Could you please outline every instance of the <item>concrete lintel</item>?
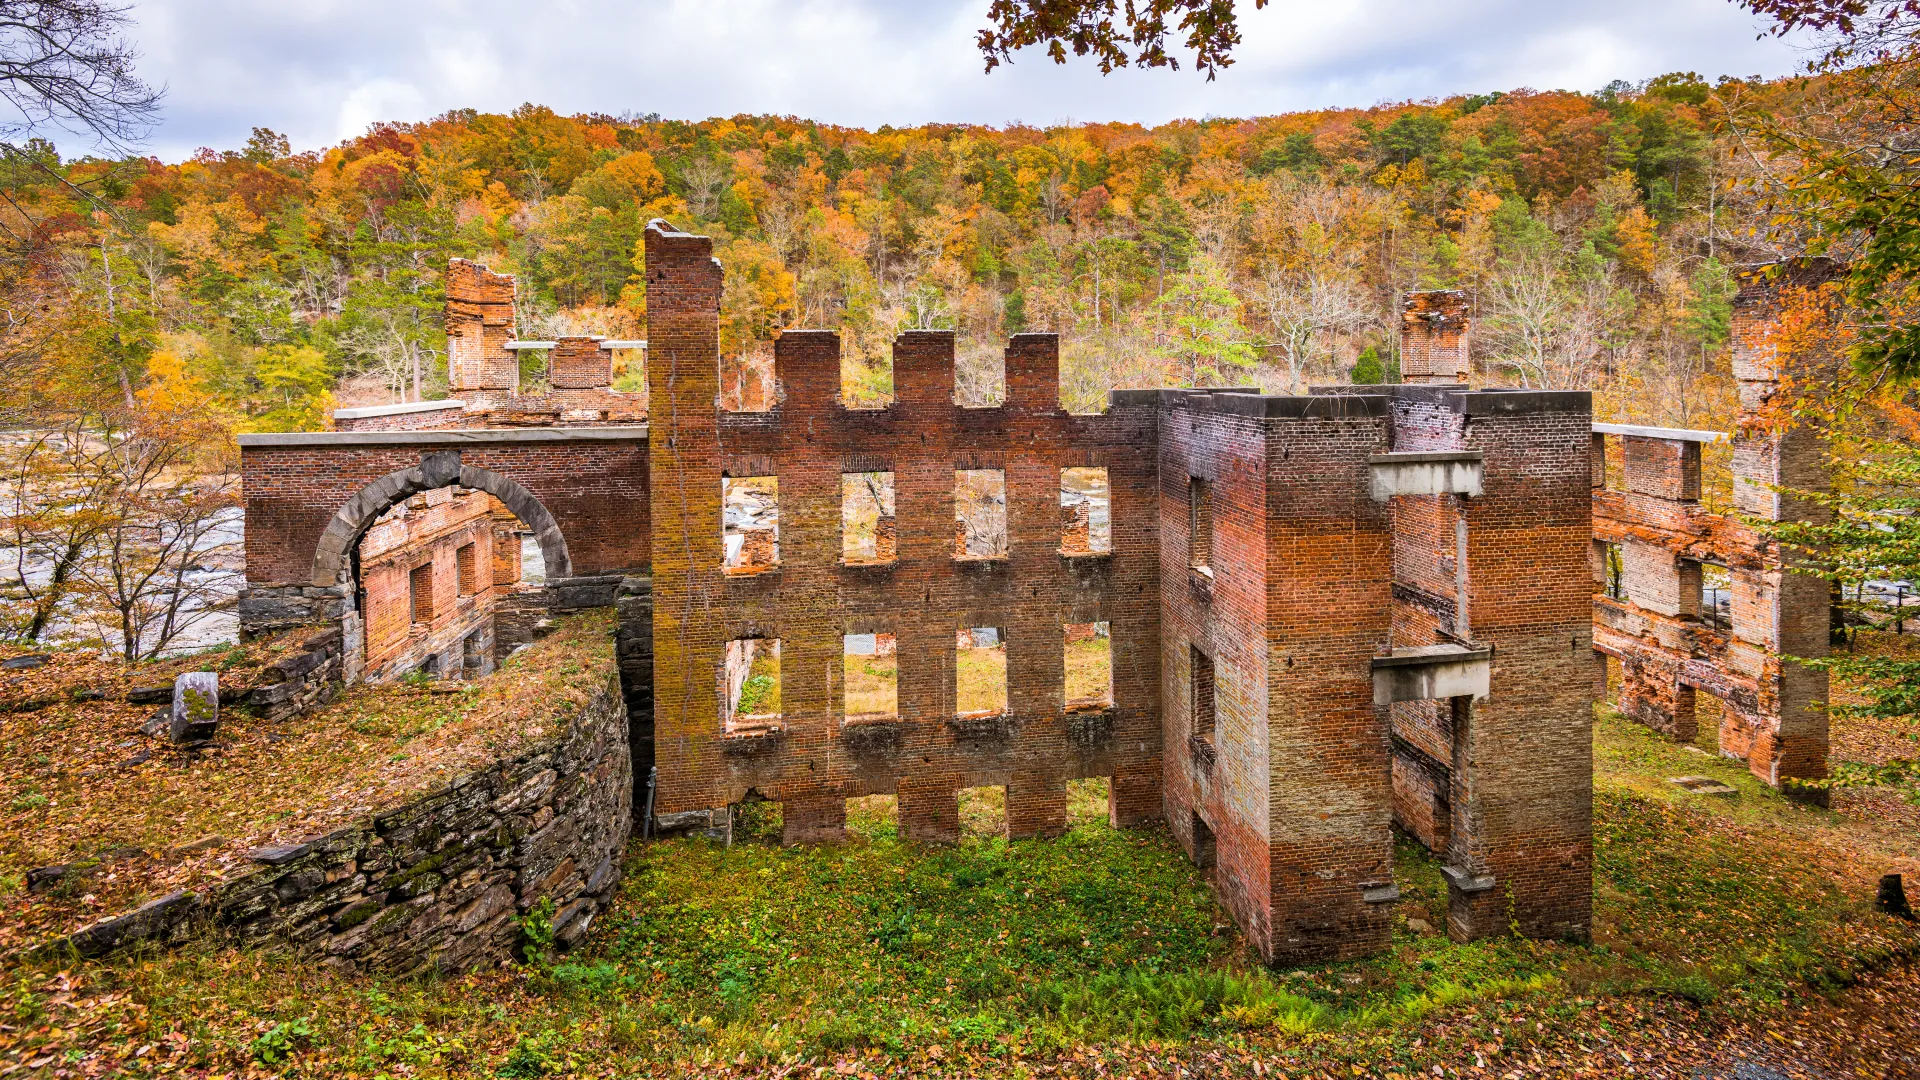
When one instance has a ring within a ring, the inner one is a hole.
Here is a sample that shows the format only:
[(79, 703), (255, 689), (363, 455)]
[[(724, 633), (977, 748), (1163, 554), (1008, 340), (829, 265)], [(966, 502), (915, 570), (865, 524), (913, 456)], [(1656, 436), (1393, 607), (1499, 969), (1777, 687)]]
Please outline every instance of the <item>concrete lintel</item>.
[(1730, 437), (1729, 433), (1707, 430), (1666, 428), (1608, 423), (1593, 423), (1593, 433), (1662, 440), (1706, 443), (1728, 441)]
[(1395, 649), (1391, 655), (1372, 659), (1372, 671), (1375, 705), (1386, 705), (1403, 701), (1446, 699), (1463, 696), (1486, 698), (1490, 691), (1490, 649), (1442, 644), (1430, 646)]
[(598, 347), (603, 350), (628, 349), (648, 349), (648, 341), (644, 339), (603, 339), (598, 343)]
[(458, 399), (411, 402), (365, 407), (335, 409), (332, 414), (335, 420), (369, 418), (465, 408), (465, 401)]
[(440, 430), (436, 431), (347, 431), (272, 433), (245, 433), (237, 436), (242, 449), (262, 449), (320, 447), (464, 445), (596, 441), (643, 441), (647, 439), (650, 425), (644, 423), (626, 426)]
[(1370, 455), (1370, 494), (1373, 501), (1385, 503), (1395, 496), (1450, 494), (1477, 496), (1482, 493), (1484, 454), (1478, 450), (1389, 453)]
[(510, 351), (533, 350), (550, 350), (557, 347), (558, 341), (532, 340), (517, 340), (503, 343), (502, 348)]
[(1465, 893), (1476, 893), (1485, 892), (1492, 889), (1497, 882), (1493, 874), (1475, 874), (1470, 871), (1452, 866), (1442, 866), (1441, 871), (1452, 889)]

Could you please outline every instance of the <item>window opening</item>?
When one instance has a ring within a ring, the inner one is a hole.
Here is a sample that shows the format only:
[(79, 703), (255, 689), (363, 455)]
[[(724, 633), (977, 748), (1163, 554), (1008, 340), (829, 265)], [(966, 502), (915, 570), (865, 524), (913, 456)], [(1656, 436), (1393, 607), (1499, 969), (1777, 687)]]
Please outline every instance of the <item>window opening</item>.
[(962, 628), (957, 632), (955, 674), (955, 712), (962, 717), (992, 716), (1006, 713), (1008, 709), (1007, 656), (1004, 634), (999, 628)]
[(897, 649), (894, 635), (888, 633), (847, 634), (843, 638), (843, 659), (845, 718), (848, 723), (894, 720), (898, 717), (897, 672)]
[(475, 544), (469, 543), (460, 546), (456, 551), (456, 561), (459, 593), (462, 597), (475, 595), (479, 590), (476, 551)]
[(751, 575), (774, 569), (779, 565), (777, 480), (771, 476), (724, 477), (722, 481), (723, 542), (724, 546), (723, 571), (730, 574)]
[(1190, 648), (1190, 735), (1212, 745), (1215, 739), (1217, 724), (1215, 667), (1212, 659), (1196, 648)]
[(1615, 543), (1603, 543), (1602, 548), (1603, 593), (1610, 599), (1623, 601), (1628, 599), (1624, 583), (1624, 562), (1620, 544)]
[(840, 376), (842, 405), (849, 410), (878, 410), (888, 408), (894, 402), (893, 366), (890, 354), (885, 353), (872, 359), (859, 356), (853, 349), (847, 349), (842, 352)]
[(781, 708), (780, 643), (778, 639), (751, 638), (729, 641), (725, 652), (723, 727), (727, 734), (750, 734), (779, 729), (782, 725)]
[(1062, 469), (1060, 493), (1063, 529), (1060, 552), (1071, 555), (1109, 553), (1112, 549), (1110, 492), (1107, 471), (1103, 466)]
[(842, 473), (842, 561), (848, 565), (867, 565), (891, 563), (897, 560), (897, 525), (895, 515), (895, 478), (892, 472)]
[(1112, 654), (1109, 624), (1106, 620), (1091, 623), (1067, 624), (1065, 628), (1065, 671), (1064, 684), (1065, 706), (1068, 711), (1099, 709), (1112, 706)]
[(1207, 480), (1195, 477), (1190, 479), (1189, 494), (1189, 526), (1190, 548), (1189, 567), (1211, 574), (1212, 518), (1210, 499), (1210, 486)]
[(770, 342), (757, 342), (749, 344), (744, 351), (732, 357), (723, 357), (720, 362), (719, 376), (720, 380), (719, 406), (722, 411), (756, 413), (772, 411), (776, 397), (773, 350)]
[(985, 469), (981, 470), (955, 470), (955, 559), (993, 559), (1006, 557), (1008, 549), (1005, 477), (1002, 470)]
[(1005, 836), (1007, 832), (1006, 788), (1002, 786), (983, 786), (960, 789), (957, 794), (960, 831), (963, 836), (978, 838)]
[(954, 399), (956, 405), (963, 408), (989, 408), (1003, 405), (1006, 397), (1005, 358), (1003, 349), (993, 341), (972, 341), (963, 336), (956, 351)]
[(1700, 562), (1701, 594), (1700, 611), (1702, 620), (1711, 628), (1721, 631), (1730, 629), (1732, 595), (1730, 574), (1726, 566), (1708, 562)]
[(428, 623), (434, 618), (433, 575), (433, 564), (429, 562), (414, 568), (409, 574), (410, 622), (417, 624)]

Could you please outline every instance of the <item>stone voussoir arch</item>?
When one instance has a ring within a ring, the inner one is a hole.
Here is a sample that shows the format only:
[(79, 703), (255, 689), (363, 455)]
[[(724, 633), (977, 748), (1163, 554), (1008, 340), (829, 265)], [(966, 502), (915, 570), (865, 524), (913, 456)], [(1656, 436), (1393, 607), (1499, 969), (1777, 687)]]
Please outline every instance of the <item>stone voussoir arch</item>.
[(530, 490), (511, 478), (495, 471), (463, 464), (457, 449), (424, 454), (419, 465), (389, 473), (359, 490), (335, 514), (320, 538), (313, 562), (311, 581), (315, 587), (330, 587), (345, 582), (349, 555), (369, 527), (393, 505), (418, 493), (454, 484), (491, 493), (533, 531), (542, 553), (548, 581), (571, 577), (571, 560), (564, 537), (554, 517)]

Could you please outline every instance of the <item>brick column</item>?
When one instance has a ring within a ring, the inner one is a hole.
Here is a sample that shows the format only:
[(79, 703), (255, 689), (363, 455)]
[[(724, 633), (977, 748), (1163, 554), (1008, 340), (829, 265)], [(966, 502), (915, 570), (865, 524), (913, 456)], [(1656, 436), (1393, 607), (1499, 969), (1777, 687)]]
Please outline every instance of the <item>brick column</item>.
[(457, 394), (510, 395), (518, 386), (518, 361), (514, 353), (504, 347), (514, 332), (515, 277), (494, 273), (484, 266), (460, 258), (451, 259), (446, 281), (445, 323), (448, 336), (448, 373), (450, 390)]
[(1453, 825), (1447, 851), (1450, 935), (1461, 941), (1509, 932), (1541, 938), (1584, 938), (1590, 932), (1592, 896), (1591, 666), (1592, 661), (1590, 398), (1585, 392), (1484, 392), (1462, 395), (1467, 445), (1485, 453), (1484, 494), (1466, 501), (1471, 641), (1493, 648), (1489, 697), (1454, 710)]
[(1402, 303), (1401, 374), (1403, 382), (1411, 384), (1436, 383), (1465, 385), (1470, 375), (1469, 341), (1471, 300), (1465, 292), (1456, 289), (1408, 293)]
[[(1735, 581), (1745, 595), (1736, 597), (1733, 636), (1767, 651), (1764, 659), (1749, 650), (1740, 650), (1759, 686), (1759, 715), (1749, 718), (1727, 709), (1725, 724), (1754, 724), (1752, 732), (1726, 731), (1722, 744), (1736, 746), (1749, 742), (1748, 763), (1755, 776), (1795, 797), (1824, 805), (1827, 792), (1798, 786), (1793, 780), (1826, 777), (1830, 727), (1823, 703), (1829, 692), (1828, 674), (1778, 656), (1821, 657), (1829, 651), (1830, 589), (1825, 578), (1795, 570), (1792, 553), (1781, 553), (1754, 582)], [(1772, 409), (1783, 373), (1771, 337), (1784, 290), (1816, 288), (1836, 274), (1835, 265), (1820, 259), (1785, 266), (1775, 279), (1757, 272), (1747, 275), (1735, 300), (1732, 324), (1732, 365), (1740, 390), (1741, 411), (1733, 445), (1734, 499), (1739, 511), (1770, 521), (1825, 521), (1827, 511), (1793, 491), (1821, 491), (1829, 487), (1824, 440), (1818, 431)]]

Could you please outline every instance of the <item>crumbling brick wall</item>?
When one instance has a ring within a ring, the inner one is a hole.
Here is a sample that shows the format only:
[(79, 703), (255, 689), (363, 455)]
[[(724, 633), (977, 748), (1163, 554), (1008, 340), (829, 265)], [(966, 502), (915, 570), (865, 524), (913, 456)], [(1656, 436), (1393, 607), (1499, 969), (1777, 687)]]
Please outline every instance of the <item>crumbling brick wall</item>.
[[(1393, 887), (1391, 820), (1395, 818), (1447, 857), (1450, 931), (1461, 940), (1518, 930), (1537, 937), (1585, 936), (1591, 919), (1590, 700), (1585, 673), (1590, 613), (1586, 581), (1590, 405), (1586, 393), (1477, 392), (1410, 386), (1342, 389), (1318, 397), (1286, 398), (1235, 392), (1164, 392), (1161, 447), (1162, 619), (1168, 810), (1175, 832), (1198, 858), (1211, 845), (1217, 892), (1268, 959), (1296, 961), (1357, 956), (1386, 947)], [(1484, 698), (1374, 704), (1370, 661), (1385, 651), (1450, 643), (1491, 652), (1490, 694)], [(1460, 453), (1484, 464), (1485, 490), (1477, 496), (1401, 495), (1384, 505), (1370, 497), (1370, 471), (1387, 451)], [(1212, 735), (1188, 729), (1193, 664), (1208, 659), (1217, 720)], [(1204, 491), (1211, 504), (1210, 575), (1192, 567), (1190, 493)]]
[[(1736, 516), (1715, 514), (1701, 507), (1701, 445), (1727, 437), (1717, 432), (1596, 425), (1593, 478), (1595, 664), (1615, 656), (1622, 670), (1618, 706), (1623, 714), (1684, 743), (1697, 738), (1696, 693), (1707, 692), (1723, 704), (1717, 744), (1721, 753), (1746, 760), (1756, 777), (1798, 798), (1824, 803), (1825, 791), (1795, 783), (1827, 775), (1826, 673), (1784, 658), (1825, 656), (1829, 632), (1829, 589), (1822, 577), (1795, 570), (1788, 553)], [(1831, 264), (1815, 262), (1790, 266), (1777, 276), (1748, 273), (1736, 299), (1732, 332), (1733, 369), (1740, 386), (1741, 414), (1732, 438), (1733, 498), (1738, 513), (1769, 521), (1822, 521), (1826, 511), (1800, 493), (1825, 489), (1824, 452), (1816, 431), (1772, 407), (1782, 379), (1770, 337), (1783, 290), (1817, 285), (1834, 273)], [(1725, 567), (1732, 594), (1725, 617), (1702, 608), (1702, 564)], [(1618, 545), (1624, 596), (1608, 597), (1601, 564), (1607, 545)], [(1610, 489), (1603, 465), (1606, 441), (1619, 439), (1624, 484)]]
[[(1112, 776), (1112, 817), (1122, 825), (1160, 814), (1156, 559), (1153, 463), (1154, 409), (1120, 404), (1105, 416), (1069, 417), (1058, 405), (1057, 341), (1050, 335), (1018, 335), (1006, 350), (1007, 400), (1002, 408), (966, 409), (954, 404), (954, 335), (913, 331), (894, 343), (894, 404), (882, 410), (849, 410), (841, 402), (839, 341), (827, 332), (789, 331), (776, 343), (776, 407), (764, 412), (719, 412), (718, 309), (722, 278), (709, 241), (655, 222), (647, 231), (649, 338), (656, 408), (651, 442), (656, 739), (661, 782), (656, 811), (667, 825), (698, 822), (752, 792), (781, 802), (790, 841), (841, 836), (847, 797), (897, 792), (903, 830), (916, 839), (951, 839), (958, 833), (957, 791), (970, 786), (1006, 785), (1009, 832), (1016, 837), (1057, 833), (1065, 826), (1065, 782), (1078, 776)], [(728, 737), (721, 722), (721, 670), (727, 641), (756, 636), (781, 640), (782, 724), (774, 732)], [(721, 479), (772, 475), (778, 479), (780, 564), (766, 572), (728, 575), (722, 571)], [(898, 644), (898, 720), (845, 725), (839, 682), (844, 634), (891, 633)], [(841, 473), (887, 471), (895, 474), (894, 561), (848, 566), (841, 562)], [(980, 722), (955, 717), (955, 631), (968, 626), (1003, 629), (1008, 649), (1008, 713)], [(955, 470), (1004, 471), (1009, 552), (1004, 559), (955, 560)], [(1068, 718), (1064, 708), (1064, 626), (1093, 620), (1111, 623), (1115, 705), (1103, 714)], [(1110, 555), (1061, 555), (1060, 469), (1104, 465), (1110, 472), (1114, 542)]]
[[(518, 574), (500, 581), (495, 543), (501, 515), (513, 520), (498, 500), (485, 493), (442, 488), (416, 495), (388, 511), (363, 537), (359, 549), (364, 645), (364, 678), (375, 680), (429, 667), (438, 677), (454, 679), (487, 674), (493, 667), (492, 617), (497, 597), (518, 585)], [(418, 610), (412, 579), (424, 567), (431, 580), (431, 599), (425, 611)], [(519, 538), (509, 531), (505, 541), (515, 552), (507, 561), (517, 569)], [(460, 564), (463, 549), (473, 561), (468, 569)]]

